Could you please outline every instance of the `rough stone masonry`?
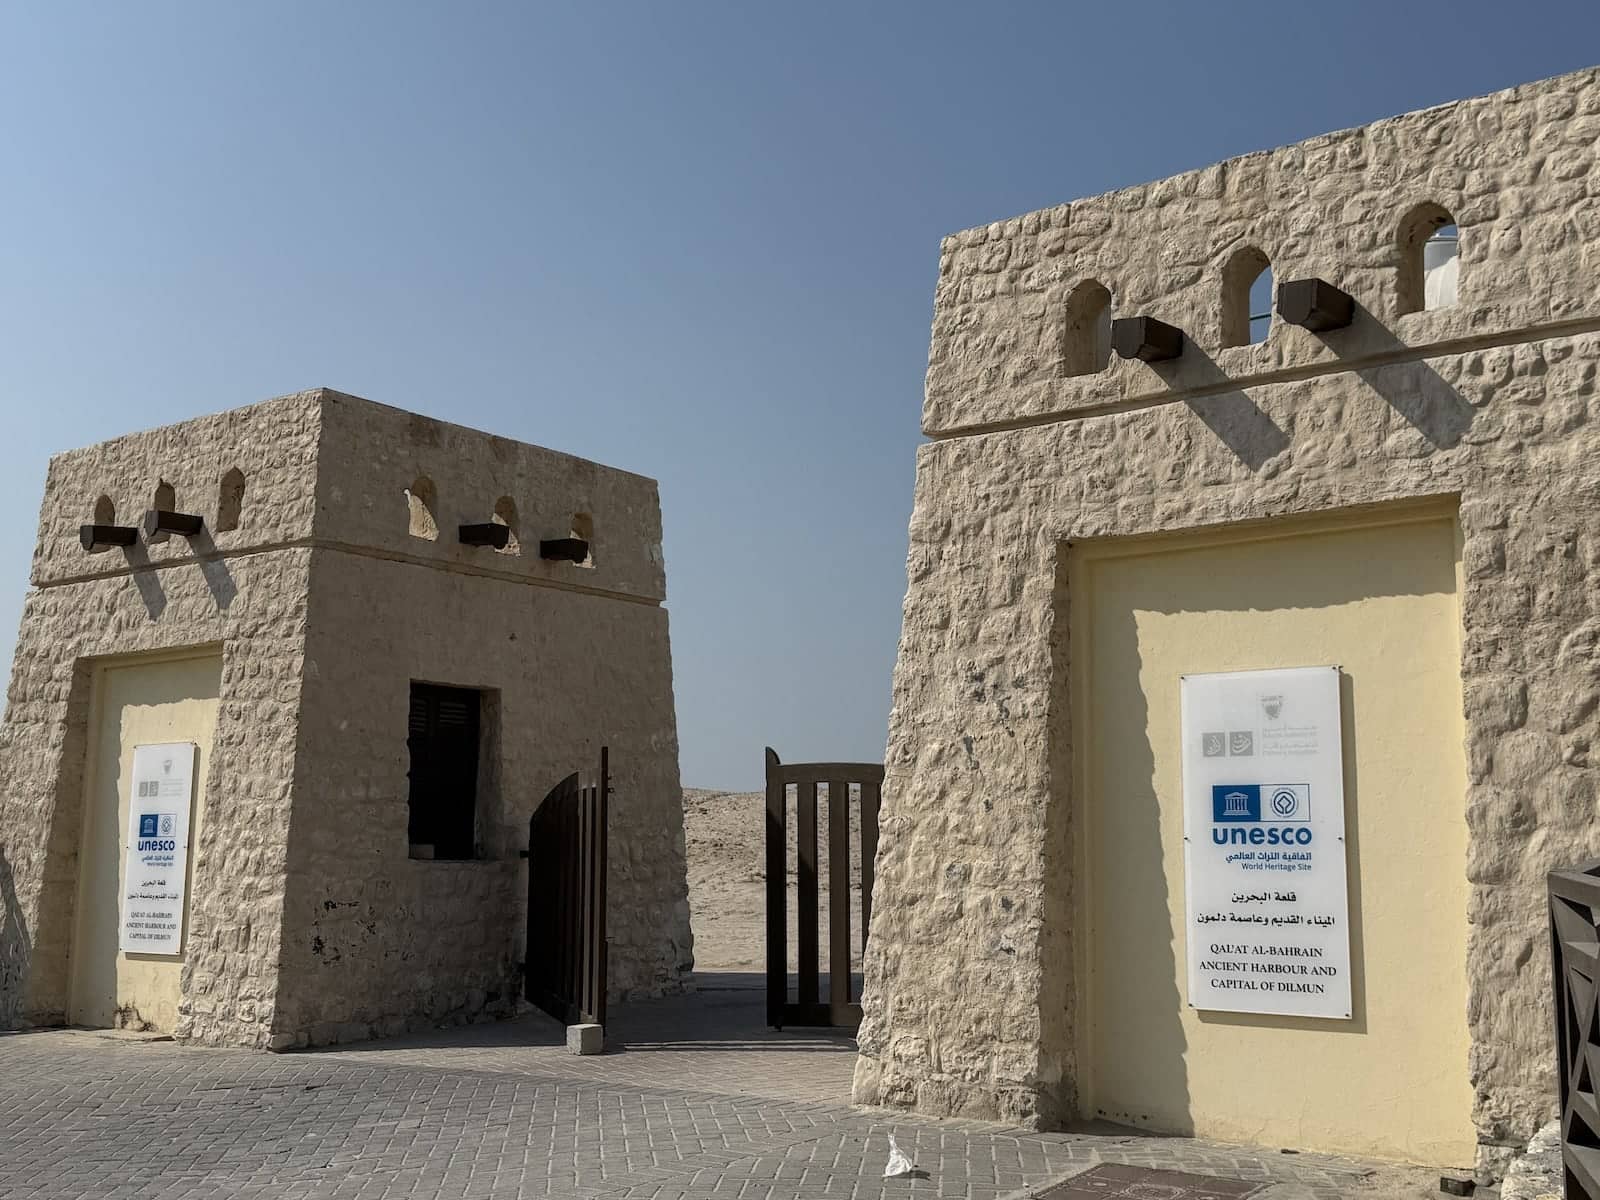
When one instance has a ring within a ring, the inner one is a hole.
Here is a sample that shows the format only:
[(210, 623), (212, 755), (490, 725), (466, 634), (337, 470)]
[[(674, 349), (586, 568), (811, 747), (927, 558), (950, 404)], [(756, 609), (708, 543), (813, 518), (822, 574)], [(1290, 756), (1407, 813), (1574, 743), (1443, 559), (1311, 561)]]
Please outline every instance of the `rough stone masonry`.
[[(691, 956), (658, 495), (653, 480), (320, 388), (59, 455), (50, 462), (33, 570), (0, 738), (0, 1027), (61, 1024), (71, 1016), (71, 957), (95, 666), (188, 646), (221, 647), (219, 710), (193, 866), (178, 1038), (196, 1042), (277, 1048), (344, 1041), (515, 1010), (521, 992), (528, 815), (560, 778), (592, 764), (609, 743), (613, 768), (609, 979), (615, 993), (656, 995), (681, 989)], [(407, 701), (414, 679), (484, 689), (488, 748), (480, 777), (480, 852), (468, 861), (421, 861), (407, 851)], [(164, 506), (204, 516), (203, 534), (91, 554), (78, 544), (82, 522), (137, 523), (144, 510)], [(584, 563), (541, 559), (538, 541), (581, 532), (592, 548)], [(505, 550), (460, 544), (456, 525), (493, 522), (512, 527)]]
[[(1071, 540), (1186, 531), (1427, 498), (1457, 500), (1462, 559), (1460, 666), (1465, 696), (1469, 902), (1466, 1012), (1480, 1162), (1493, 1166), (1543, 1124), (1555, 1106), (1544, 874), (1600, 853), (1594, 763), (1600, 643), (1600, 298), (1600, 73), (1590, 70), (1408, 115), (955, 234), (942, 243), (908, 559), (908, 582), (887, 749), (887, 781), (855, 1090), (856, 1101), (1050, 1126), (1076, 1113), (1079, 1000), (1069, 718), (1066, 547)], [(1239, 289), (1268, 261), (1279, 281), (1319, 276), (1355, 297), (1352, 326), (1323, 335), (1277, 321), (1265, 342), (1245, 344)], [(1101, 322), (1108, 306), (1119, 316), (1153, 316), (1183, 331), (1183, 353), (1169, 362), (1108, 359)], [(1426, 311), (1421, 293), (1421, 241), (1445, 221), (1459, 226), (1459, 301)]]

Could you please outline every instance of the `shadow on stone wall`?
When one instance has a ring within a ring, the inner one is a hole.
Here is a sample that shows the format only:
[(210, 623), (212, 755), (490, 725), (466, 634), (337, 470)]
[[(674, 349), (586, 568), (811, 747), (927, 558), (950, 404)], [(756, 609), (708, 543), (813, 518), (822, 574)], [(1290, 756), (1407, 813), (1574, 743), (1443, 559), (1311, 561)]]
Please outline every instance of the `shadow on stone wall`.
[[(1473, 406), (1424, 359), (1413, 358), (1384, 365), (1356, 369), (1356, 374), (1437, 449), (1451, 449), (1458, 445), (1470, 427), (1475, 414)], [(1411, 355), (1414, 351), (1357, 302), (1350, 327), (1323, 335), (1330, 350), (1342, 358), (1368, 359), (1374, 354)]]
[(151, 561), (144, 543), (139, 540), (124, 549), (125, 556), (133, 571), (132, 577), (151, 619), (158, 620), (166, 607), (167, 601), (164, 591), (155, 571), (151, 569)]
[(12, 869), (4, 851), (0, 849), (0, 1027), (14, 1025), (21, 1015), (25, 978), (31, 950), (27, 927), (15, 888)]
[[(189, 539), (189, 546), (197, 557), (199, 568), (218, 607), (227, 610), (239, 592), (226, 562), (221, 556), (209, 530), (203, 528)], [(162, 584), (143, 543), (137, 542), (124, 549), (127, 562), (133, 569), (132, 577), (152, 621), (160, 618), (168, 603)]]
[[(1290, 442), (1286, 433), (1208, 356), (1190, 340), (1186, 340), (1181, 360), (1151, 364), (1152, 369), (1173, 389), (1217, 389), (1201, 396), (1186, 396), (1183, 403), (1253, 472), (1259, 472), (1268, 460), (1288, 449)], [(1179, 361), (1183, 365), (1181, 382), (1179, 378)]]
[(200, 569), (218, 607), (225, 610), (229, 607), (237, 595), (237, 588), (225, 561), (219, 554), (209, 529), (203, 528), (189, 539), (191, 548), (199, 557)]
[[(1351, 326), (1322, 335), (1330, 351), (1342, 358), (1368, 360), (1375, 354), (1393, 355), (1395, 360), (1381, 366), (1355, 367), (1355, 374), (1437, 449), (1456, 448), (1470, 428), (1476, 410), (1448, 381), (1395, 335), (1359, 303)], [(1203, 351), (1190, 340), (1185, 342), (1182, 359), (1149, 364), (1153, 372), (1175, 391), (1203, 391), (1202, 395), (1186, 395), (1183, 402), (1252, 472), (1259, 472), (1268, 460), (1289, 448), (1289, 436)]]

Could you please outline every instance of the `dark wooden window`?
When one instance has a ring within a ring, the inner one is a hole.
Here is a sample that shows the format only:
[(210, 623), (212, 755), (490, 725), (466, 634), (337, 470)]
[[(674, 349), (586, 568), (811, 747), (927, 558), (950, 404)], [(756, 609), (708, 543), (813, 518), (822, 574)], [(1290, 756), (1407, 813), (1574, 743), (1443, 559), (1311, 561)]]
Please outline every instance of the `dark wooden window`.
[(476, 825), (481, 693), (474, 690), (417, 683), (411, 684), (408, 744), (410, 759), (409, 782), (409, 840), (413, 858), (468, 859), (476, 857)]

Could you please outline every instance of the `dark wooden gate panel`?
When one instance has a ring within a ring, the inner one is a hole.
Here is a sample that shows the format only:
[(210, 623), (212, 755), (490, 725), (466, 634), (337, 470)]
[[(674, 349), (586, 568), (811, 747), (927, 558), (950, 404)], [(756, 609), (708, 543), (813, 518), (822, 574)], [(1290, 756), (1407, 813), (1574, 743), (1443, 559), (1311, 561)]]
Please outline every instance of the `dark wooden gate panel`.
[(575, 772), (556, 785), (533, 814), (530, 823), (525, 989), (528, 1000), (565, 1024), (605, 1022), (606, 1011), (607, 964), (606, 915), (609, 785), (608, 750), (602, 747), (598, 778)]
[[(869, 931), (883, 769), (881, 764), (859, 763), (782, 764), (773, 749), (766, 749), (767, 1001), (768, 1024), (778, 1029), (786, 1025), (858, 1027), (861, 1020), (860, 996), (853, 994), (851, 965), (850, 812), (852, 784), (859, 788), (862, 902), (859, 917), (863, 948)], [(824, 1000), (820, 987), (818, 843), (818, 793), (821, 783), (828, 786), (829, 914), (829, 993)], [(796, 836), (798, 996), (793, 1002), (788, 998), (788, 792), (790, 785), (796, 789)]]
[(1551, 872), (1548, 881), (1561, 1129), (1565, 1200), (1600, 1200), (1600, 1039), (1600, 1012), (1597, 1008), (1597, 993), (1600, 989), (1600, 861), (1570, 870)]

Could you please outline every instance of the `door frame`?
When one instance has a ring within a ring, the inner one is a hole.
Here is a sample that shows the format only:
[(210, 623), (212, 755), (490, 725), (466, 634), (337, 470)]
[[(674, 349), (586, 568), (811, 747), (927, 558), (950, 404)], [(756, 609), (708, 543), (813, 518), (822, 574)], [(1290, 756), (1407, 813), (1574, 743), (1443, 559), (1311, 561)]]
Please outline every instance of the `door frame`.
[[(87, 904), (85, 866), (94, 820), (94, 791), (100, 768), (100, 731), (105, 712), (106, 675), (115, 670), (213, 659), (218, 664), (218, 712), (224, 697), (221, 686), (226, 666), (225, 644), (219, 640), (189, 645), (107, 655), (80, 656), (75, 666), (88, 669), (90, 677), (89, 695), (84, 730), (82, 773), (73, 802), (77, 805), (76, 869), (72, 892), (72, 907), (65, 925), (69, 933), (66, 955), (64, 1013), (67, 1024), (77, 1024), (81, 1008), (79, 979), (80, 923)], [(197, 837), (207, 805), (211, 747), (206, 747), (206, 773), (195, 780), (190, 823), (190, 842), (186, 859), (186, 894), (183, 947), (179, 955), (135, 955), (139, 960), (187, 962), (197, 869)], [(122, 828), (114, 833), (121, 853), (125, 853)], [(124, 865), (119, 857), (118, 868), (119, 880)], [(180, 1003), (186, 986), (180, 981)]]
[(1093, 589), (1087, 581), (1095, 563), (1118, 559), (1257, 543), (1324, 534), (1354, 533), (1439, 521), (1450, 521), (1455, 545), (1457, 638), (1461, 638), (1462, 540), (1457, 493), (1380, 504), (1146, 534), (1065, 540), (1058, 558), (1065, 580), (1069, 653), (1065, 678), (1056, 684), (1069, 690), (1071, 763), (1067, 814), (1071, 837), (1068, 857), (1075, 882), (1068, 907), (1073, 931), (1071, 1000), (1074, 1019), (1068, 1046), (1076, 1066), (1076, 1107), (1079, 1117), (1093, 1118), (1097, 1098), (1095, 1040), (1093, 904), (1098, 878), (1092, 854), (1094, 816), (1089, 792), (1095, 742), (1091, 695), (1094, 666), (1090, 631)]

